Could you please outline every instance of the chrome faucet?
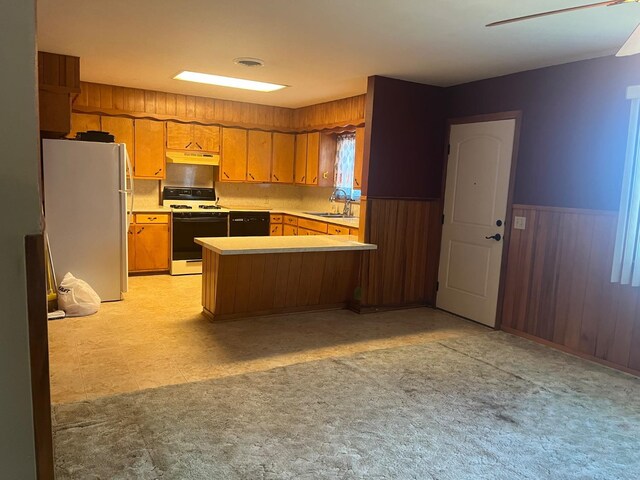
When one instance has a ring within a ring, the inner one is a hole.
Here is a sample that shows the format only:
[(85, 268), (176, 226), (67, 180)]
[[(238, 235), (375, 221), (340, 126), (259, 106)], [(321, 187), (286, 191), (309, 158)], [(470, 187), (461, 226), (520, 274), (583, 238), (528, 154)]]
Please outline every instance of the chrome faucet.
[(351, 208), (351, 204), (352, 200), (347, 194), (345, 190), (341, 188), (335, 188), (328, 200), (333, 203), (335, 200), (340, 199), (339, 192), (342, 192), (345, 203), (342, 214), (345, 216), (352, 216)]

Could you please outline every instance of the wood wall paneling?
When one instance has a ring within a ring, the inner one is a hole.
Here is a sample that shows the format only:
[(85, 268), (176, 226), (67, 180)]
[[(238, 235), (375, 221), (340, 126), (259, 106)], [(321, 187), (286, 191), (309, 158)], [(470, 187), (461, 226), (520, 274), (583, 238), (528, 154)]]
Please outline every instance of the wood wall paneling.
[(325, 128), (330, 128), (350, 126), (356, 126), (364, 124), (366, 95), (359, 95), (338, 100), (313, 105), (296, 109), (293, 116), (294, 126), (300, 130), (309, 130)]
[(37, 478), (41, 480), (54, 480), (54, 458), (52, 434), (49, 365), (47, 304), (44, 237), (40, 233), (39, 235), (30, 235), (25, 238), (25, 245), (27, 277), (29, 337), (33, 418), (34, 426)]
[(608, 362), (619, 367), (640, 371), (640, 289), (611, 283), (610, 279), (617, 219), (615, 212), (610, 212), (515, 205), (513, 215), (527, 218), (525, 231), (512, 229), (508, 258), (502, 320), (503, 328), (508, 331), (524, 333), (562, 347), (569, 351)]
[(61, 91), (64, 89), (74, 93), (79, 93), (80, 89), (80, 61), (79, 57), (49, 53), (50, 52), (38, 52), (38, 81), (39, 87), (58, 87)]
[(204, 248), (203, 263), (203, 303), (205, 314), (216, 319), (232, 318), (273, 313), (344, 307), (351, 301), (357, 284), (359, 264), (362, 252), (316, 252), (220, 256)]
[(73, 107), (75, 111), (104, 113), (111, 115), (121, 115), (125, 114), (140, 117), (151, 116), (160, 120), (173, 120), (258, 128), (271, 128), (287, 130), (292, 129), (293, 110), (286, 108), (261, 105), (210, 98), (146, 90), (85, 82), (80, 82), (81, 93), (75, 101)]
[(225, 126), (251, 128), (290, 132), (362, 125), (364, 121), (365, 95), (361, 95), (296, 109), (177, 94), (86, 82), (79, 82), (80, 93), (73, 103), (74, 111), (85, 113), (98, 113), (110, 115), (128, 115), (135, 118), (151, 117), (160, 120), (176, 120), (186, 122), (198, 122), (204, 124), (216, 124)]
[(362, 292), (359, 308), (364, 311), (379, 308), (389, 308), (408, 305), (435, 305), (438, 260), (440, 244), (442, 207), (439, 201), (402, 200), (398, 199), (372, 199), (368, 198), (364, 201), (367, 214), (364, 235), (364, 241), (378, 245), (377, 250), (364, 253), (361, 276)]

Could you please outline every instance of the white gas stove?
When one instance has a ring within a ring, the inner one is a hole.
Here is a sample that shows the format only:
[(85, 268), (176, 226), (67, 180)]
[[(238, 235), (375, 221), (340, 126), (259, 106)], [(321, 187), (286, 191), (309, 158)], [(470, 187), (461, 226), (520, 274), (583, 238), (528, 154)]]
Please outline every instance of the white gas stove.
[(217, 200), (214, 188), (198, 188), (164, 187), (163, 192), (163, 206), (170, 207), (172, 211), (171, 248), (171, 275), (197, 274), (202, 272), (202, 248), (193, 241), (197, 237), (221, 237), (228, 236), (229, 228), (229, 210), (217, 206)]

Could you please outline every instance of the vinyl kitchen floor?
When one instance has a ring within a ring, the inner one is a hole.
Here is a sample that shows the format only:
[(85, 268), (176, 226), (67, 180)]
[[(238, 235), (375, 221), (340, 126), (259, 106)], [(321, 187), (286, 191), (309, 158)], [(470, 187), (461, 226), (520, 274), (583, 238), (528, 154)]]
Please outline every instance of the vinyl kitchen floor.
[(333, 357), (348, 356), (357, 353), (400, 346), (412, 345), (488, 332), (487, 328), (435, 310), (425, 308), (361, 315), (345, 310), (306, 313), (253, 318), (213, 324), (201, 315), (201, 276), (132, 276), (125, 301), (104, 303), (97, 314), (89, 317), (49, 321), (51, 392), (53, 403), (65, 403), (162, 386), (223, 377)]

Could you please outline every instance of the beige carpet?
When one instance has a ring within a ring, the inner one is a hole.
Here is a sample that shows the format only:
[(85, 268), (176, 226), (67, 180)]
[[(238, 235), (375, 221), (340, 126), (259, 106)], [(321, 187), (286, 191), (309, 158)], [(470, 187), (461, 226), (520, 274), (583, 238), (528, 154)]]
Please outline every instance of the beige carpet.
[(58, 406), (54, 408), (56, 469), (58, 479), (427, 479), (640, 479), (640, 380), (500, 332), (493, 332), (424, 344), (371, 351), (205, 381), (170, 386)]

